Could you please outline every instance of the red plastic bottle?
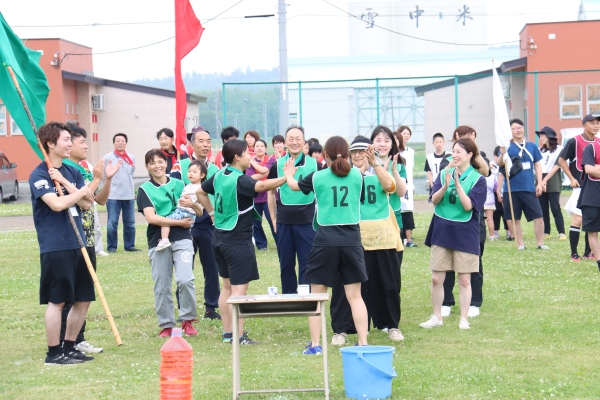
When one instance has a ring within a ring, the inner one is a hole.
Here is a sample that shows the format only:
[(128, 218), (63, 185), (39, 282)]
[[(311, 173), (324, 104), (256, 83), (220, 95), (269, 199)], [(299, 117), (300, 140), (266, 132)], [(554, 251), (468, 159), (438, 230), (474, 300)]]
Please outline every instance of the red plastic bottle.
[(160, 351), (161, 355), (160, 376), (160, 400), (166, 400), (171, 399), (175, 400), (192, 399), (193, 352), (192, 348), (185, 340), (182, 336), (181, 328), (173, 328), (171, 337), (162, 347)]

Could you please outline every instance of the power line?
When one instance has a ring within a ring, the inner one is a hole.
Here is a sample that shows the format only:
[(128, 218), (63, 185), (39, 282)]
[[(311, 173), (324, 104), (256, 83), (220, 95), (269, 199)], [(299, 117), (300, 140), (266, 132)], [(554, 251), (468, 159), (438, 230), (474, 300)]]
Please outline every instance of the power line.
[[(410, 38), (417, 40), (442, 44), (454, 45), (467, 46), (489, 46), (494, 45), (507, 44), (519, 42), (519, 40), (503, 42), (489, 44), (465, 43), (459, 43), (447, 42), (429, 39), (421, 38), (414, 36), (406, 34), (387, 28), (381, 26), (373, 23), (371, 23), (368, 25), (402, 36)], [(323, 0), (324, 2), (337, 9), (347, 14), (352, 17), (364, 22), (364, 20), (357, 16), (348, 12), (326, 0)]]

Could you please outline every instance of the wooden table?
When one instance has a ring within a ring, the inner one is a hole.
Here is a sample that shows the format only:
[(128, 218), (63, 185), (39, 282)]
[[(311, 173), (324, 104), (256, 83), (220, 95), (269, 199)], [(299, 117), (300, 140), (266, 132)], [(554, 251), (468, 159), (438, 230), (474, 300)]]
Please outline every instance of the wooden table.
[[(227, 303), (232, 305), (233, 333), (233, 400), (238, 399), (240, 394), (263, 393), (302, 392), (324, 392), (325, 398), (329, 400), (327, 341), (325, 311), (325, 302), (329, 300), (329, 293), (316, 293), (318, 294), (300, 295), (296, 294), (274, 295), (233, 296), (228, 299)], [(239, 327), (239, 318), (289, 317), (296, 316), (316, 316), (321, 315), (322, 335), (322, 353), (324, 373), (324, 388), (316, 388), (248, 390), (241, 390), (240, 369), (240, 345), (237, 339)]]

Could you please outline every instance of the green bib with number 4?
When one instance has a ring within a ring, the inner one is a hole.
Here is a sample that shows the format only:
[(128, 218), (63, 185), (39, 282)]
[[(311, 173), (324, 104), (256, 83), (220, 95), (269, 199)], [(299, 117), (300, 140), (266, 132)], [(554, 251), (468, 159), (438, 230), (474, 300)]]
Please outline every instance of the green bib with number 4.
[[(439, 217), (447, 220), (459, 222), (466, 222), (470, 220), (472, 216), (473, 210), (467, 211), (463, 207), (458, 196), (454, 179), (451, 177), (449, 186), (440, 202), (434, 207), (434, 213)], [(481, 175), (470, 166), (459, 178), (461, 185), (466, 195), (468, 195), (475, 184), (482, 175)], [(456, 168), (449, 169), (447, 168), (440, 172), (440, 183), (445, 184), (446, 174), (450, 173), (452, 177)]]
[(313, 190), (316, 196), (317, 202), (317, 211), (316, 218), (318, 225), (324, 226), (341, 225), (349, 225), (358, 224), (360, 220), (360, 201), (362, 186), (362, 175), (357, 169), (352, 168), (346, 177), (337, 177), (329, 168), (313, 174)]
[(216, 228), (227, 231), (234, 229), (237, 223), (239, 215), (237, 197), (237, 180), (244, 174), (239, 170), (228, 166), (220, 170), (215, 174), (214, 181), (215, 200), (214, 205), (214, 222)]
[(371, 220), (383, 220), (388, 218), (390, 214), (388, 195), (383, 189), (376, 174), (368, 176), (363, 176), (365, 189), (364, 198), (360, 206), (360, 221)]

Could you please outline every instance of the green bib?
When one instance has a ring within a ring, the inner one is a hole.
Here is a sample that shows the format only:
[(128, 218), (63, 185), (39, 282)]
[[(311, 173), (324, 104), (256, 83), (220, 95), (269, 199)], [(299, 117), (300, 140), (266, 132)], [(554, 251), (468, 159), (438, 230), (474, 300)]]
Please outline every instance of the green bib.
[[(452, 221), (461, 222), (466, 222), (470, 220), (472, 216), (473, 210), (467, 211), (463, 208), (457, 193), (454, 179), (450, 179), (450, 184), (441, 201), (434, 207), (434, 213), (441, 218)], [(473, 187), (481, 176), (481, 175), (470, 166), (459, 178), (465, 193), (468, 195)], [(447, 173), (453, 174), (455, 169), (455, 168), (450, 169), (446, 168), (440, 172), (440, 180), (443, 184)]]
[[(315, 196), (311, 193), (306, 195), (301, 191), (292, 191), (287, 183), (280, 187), (280, 198), (283, 205), (306, 205), (313, 202)], [(316, 160), (312, 157), (308, 157), (303, 154), (295, 160), (295, 166), (304, 159), (304, 165), (299, 167), (294, 176), (295, 180), (299, 180), (313, 172), (317, 172), (317, 165)], [(284, 177), (283, 166), (290, 157), (288, 152), (285, 156), (280, 158), (277, 162), (278, 177)]]
[[(392, 207), (393, 211), (401, 211), (401, 200), (399, 196), (394, 192), (394, 193), (390, 194), (389, 201), (390, 206)], [(399, 173), (400, 176), (406, 179), (406, 170), (404, 165), (402, 164), (397, 164), (397, 169)], [(392, 168), (392, 164), (390, 161), (389, 171), (392, 175), (393, 177)]]
[[(214, 179), (215, 200), (214, 213), (214, 217), (215, 227), (219, 229), (229, 231), (235, 228), (237, 224), (239, 212), (237, 198), (237, 181), (243, 174), (243, 172), (230, 166), (227, 166), (216, 173)], [(229, 171), (229, 175), (224, 173)]]
[[(189, 181), (188, 174), (189, 167), (192, 161), (191, 157), (186, 159), (180, 160), (179, 164), (181, 169), (181, 177), (183, 181), (186, 185), (192, 183)], [(207, 173), (206, 180), (210, 179), (214, 175), (220, 170), (214, 163), (207, 162)], [(214, 207), (214, 195), (208, 194), (209, 198)]]
[(383, 189), (376, 174), (371, 176), (363, 176), (365, 189), (364, 198), (360, 205), (360, 220), (383, 220), (388, 218), (390, 214), (389, 211), (389, 207), (388, 194)]
[(362, 175), (357, 169), (352, 168), (348, 176), (344, 177), (337, 177), (330, 168), (317, 172), (313, 176), (313, 190), (316, 196), (317, 202), (317, 209), (316, 218), (318, 225), (324, 226), (339, 225), (351, 225), (358, 224), (360, 220), (360, 201), (362, 186)]
[(140, 186), (145, 192), (147, 194), (155, 209), (156, 214), (160, 216), (165, 217), (175, 211), (177, 207), (178, 201), (182, 193), (185, 186), (183, 182), (177, 179), (170, 179), (167, 183), (158, 187), (154, 186), (149, 180)]

